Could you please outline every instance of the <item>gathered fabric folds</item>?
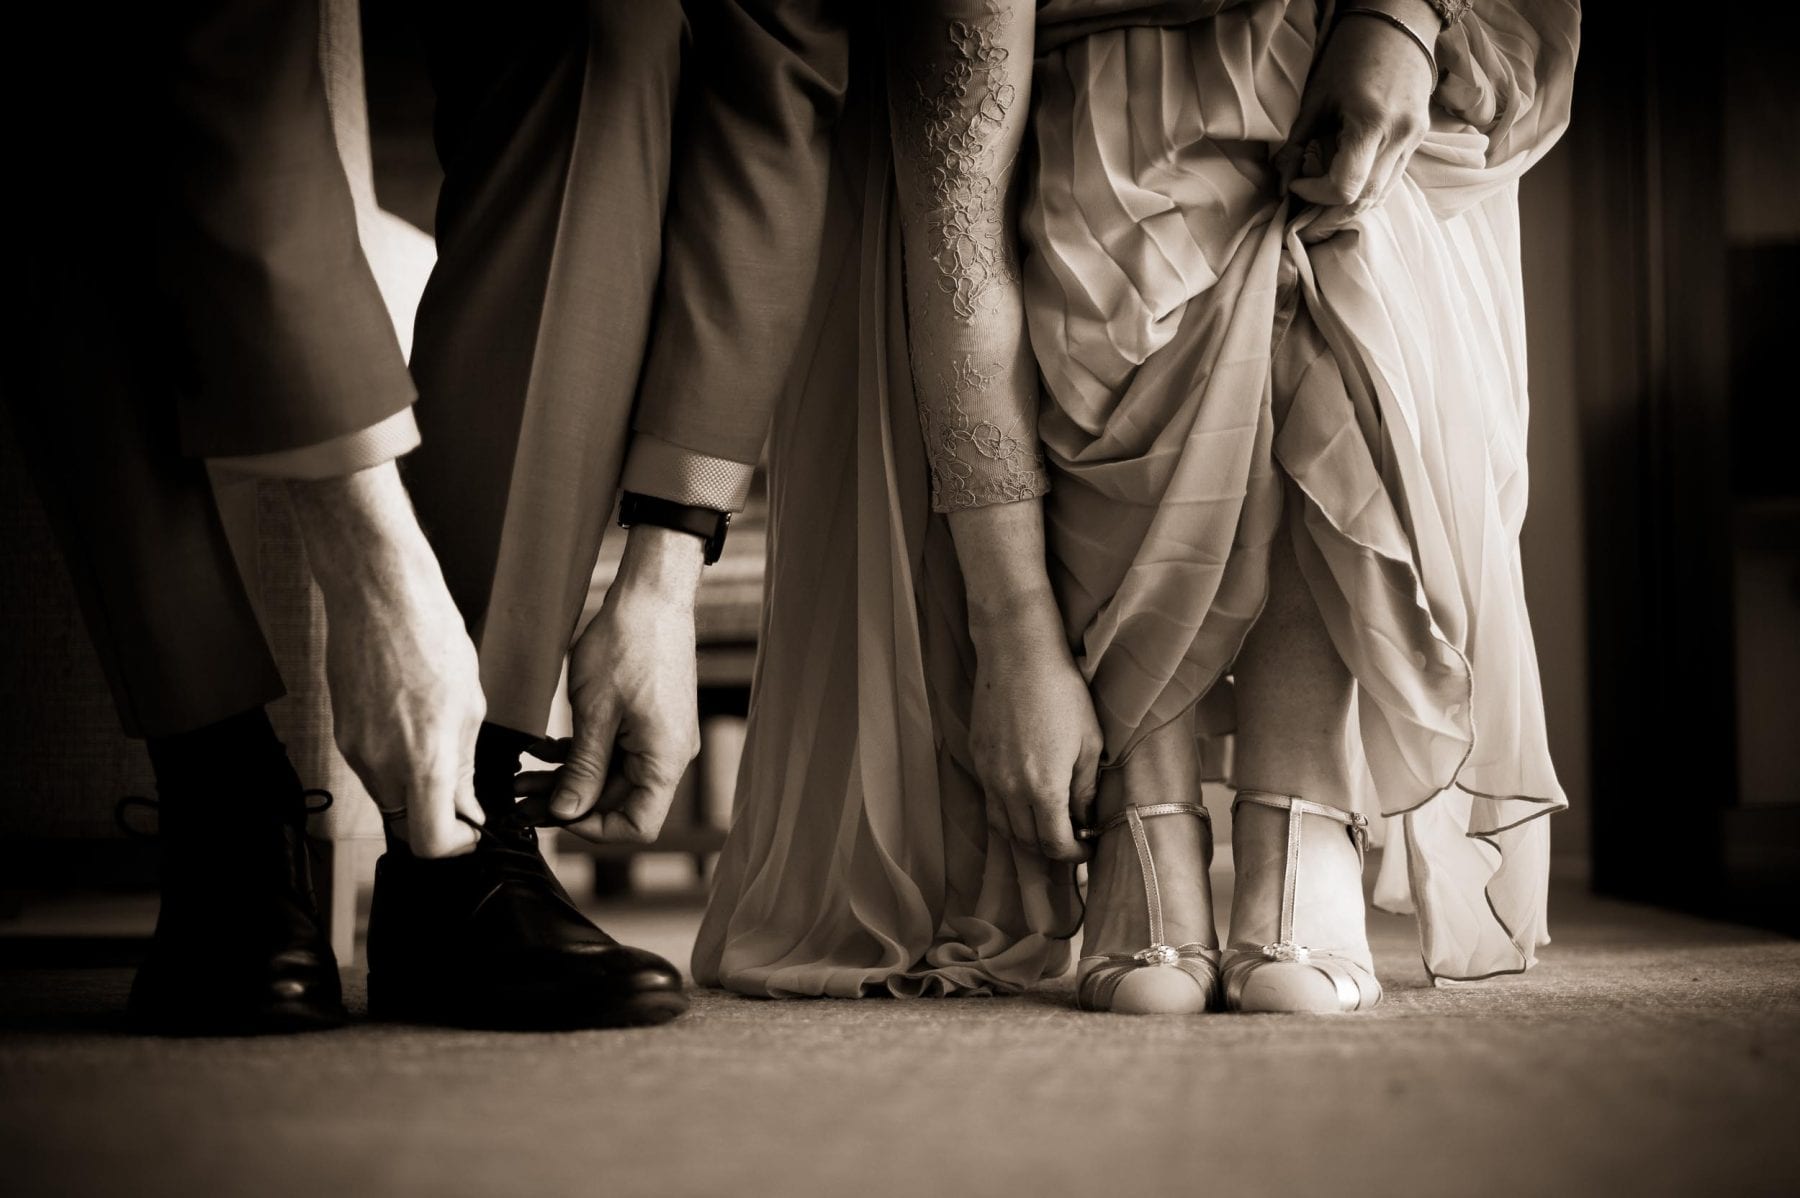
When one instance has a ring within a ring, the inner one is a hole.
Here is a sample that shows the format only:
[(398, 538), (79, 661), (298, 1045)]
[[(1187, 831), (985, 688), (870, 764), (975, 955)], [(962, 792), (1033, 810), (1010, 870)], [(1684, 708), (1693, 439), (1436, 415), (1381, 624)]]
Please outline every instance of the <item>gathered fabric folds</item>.
[(1053, 480), (1047, 510), (1054, 582), (1102, 721), (1108, 765), (1124, 760), (1146, 734), (1198, 704), (1216, 733), (1231, 664), (1265, 601), (1270, 543), (1284, 520), (1332, 641), (1357, 683), (1353, 757), (1367, 762), (1364, 805), (1389, 818), (1377, 902), (1418, 913), (1424, 962), (1435, 979), (1460, 981), (1525, 969), (1545, 941), (1549, 812), (1567, 806), (1550, 761), (1517, 542), (1526, 507), (1527, 384), (1515, 184), (1566, 124), (1579, 22), (1572, 3), (1479, 3), (1438, 46), (1443, 69), (1432, 130), (1391, 198), (1331, 237), (1308, 239), (1318, 212), (1279, 198), (1270, 158), (1287, 136), (1327, 13), (1307, 0), (1187, 4), (1189, 24), (1110, 27), (1069, 40), (1041, 57), (1034, 83), (1036, 165), (1025, 209), (1027, 314), (1047, 393), (1041, 428)]
[[(1302, 0), (1049, 0), (1040, 5), (1033, 162), (1023, 213), (1027, 315), (1046, 390), (1040, 425), (1053, 482), (1046, 509), (1053, 579), (1116, 766), (1147, 733), (1196, 706), (1207, 734), (1230, 730), (1229, 670), (1265, 599), (1269, 545), (1286, 520), (1304, 575), (1358, 689), (1351, 757), (1366, 764), (1365, 808), (1387, 817), (1377, 902), (1417, 913), (1425, 965), (1441, 981), (1523, 970), (1545, 940), (1549, 813), (1566, 805), (1550, 762), (1517, 544), (1525, 509), (1527, 392), (1515, 183), (1566, 124), (1579, 19), (1572, 2), (1481, 0), (1437, 45), (1443, 71), (1432, 130), (1391, 199), (1331, 238), (1308, 240), (1317, 213), (1282, 201), (1268, 161), (1293, 120), (1329, 6)], [(886, 119), (874, 71), (854, 91), (839, 143), (811, 327), (771, 435), (769, 587), (736, 810), (692, 962), (698, 982), (765, 996), (1006, 993), (1066, 972), (1081, 907), (1072, 872), (989, 834), (985, 802), (968, 763), (967, 718), (974, 663), (953, 547), (943, 517), (934, 516), (908, 370)]]
[(974, 667), (960, 575), (945, 519), (931, 512), (928, 468), (911, 389), (887, 121), (880, 77), (866, 74), (851, 98), (836, 152), (823, 256), (808, 333), (769, 441), (770, 535), (764, 616), (735, 812), (692, 961), (696, 981), (758, 996), (938, 996), (1013, 992), (1067, 971), (1081, 907), (1073, 870), (1019, 849), (989, 830), (985, 799), (969, 765), (967, 719)]

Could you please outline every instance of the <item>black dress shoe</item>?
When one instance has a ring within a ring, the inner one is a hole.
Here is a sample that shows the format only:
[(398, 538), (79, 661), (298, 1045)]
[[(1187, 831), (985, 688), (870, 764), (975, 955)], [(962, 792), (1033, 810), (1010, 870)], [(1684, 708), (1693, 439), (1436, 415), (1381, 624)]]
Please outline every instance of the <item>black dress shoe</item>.
[(511, 813), (490, 816), (472, 853), (444, 860), (422, 860), (395, 846), (378, 863), (368, 939), (370, 1014), (381, 1019), (497, 1029), (554, 1030), (658, 1024), (674, 1018), (688, 1007), (679, 970), (654, 953), (620, 944), (581, 914), (540, 855), (535, 830)]
[(135, 977), (127, 1009), (132, 1029), (161, 1035), (247, 1035), (291, 1033), (335, 1028), (347, 1021), (337, 964), (317, 910), (305, 837), (306, 799), (326, 792), (301, 792), (296, 779), (292, 793), (271, 804), (262, 796), (244, 796), (241, 803), (198, 804), (179, 797), (173, 801), (125, 800), (121, 812), (132, 803), (159, 807), (162, 851), (162, 901), (151, 950)]

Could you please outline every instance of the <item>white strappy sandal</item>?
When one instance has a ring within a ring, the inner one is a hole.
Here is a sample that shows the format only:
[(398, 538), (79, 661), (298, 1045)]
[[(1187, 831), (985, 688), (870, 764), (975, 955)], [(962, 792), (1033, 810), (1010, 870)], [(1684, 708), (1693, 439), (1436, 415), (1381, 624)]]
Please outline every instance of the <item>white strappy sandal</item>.
[(1381, 998), (1381, 987), (1372, 972), (1347, 949), (1313, 947), (1296, 940), (1295, 903), (1300, 864), (1301, 824), (1305, 815), (1317, 816), (1343, 824), (1356, 848), (1360, 865), (1366, 852), (1367, 818), (1294, 796), (1242, 790), (1233, 803), (1233, 813), (1245, 802), (1287, 811), (1286, 847), (1278, 940), (1259, 947), (1229, 946), (1223, 955), (1223, 984), (1226, 1008), (1237, 1012), (1346, 1013), (1372, 1008)]
[(1151, 946), (1135, 953), (1084, 956), (1078, 964), (1077, 1002), (1083, 1010), (1138, 1014), (1195, 1014), (1216, 1006), (1220, 980), (1218, 948), (1194, 942), (1176, 946), (1166, 943), (1159, 884), (1143, 821), (1160, 816), (1193, 815), (1203, 821), (1205, 862), (1210, 866), (1212, 849), (1210, 816), (1202, 805), (1190, 803), (1167, 803), (1130, 807), (1095, 828), (1080, 830), (1081, 839), (1095, 840), (1122, 825), (1130, 829), (1144, 885)]

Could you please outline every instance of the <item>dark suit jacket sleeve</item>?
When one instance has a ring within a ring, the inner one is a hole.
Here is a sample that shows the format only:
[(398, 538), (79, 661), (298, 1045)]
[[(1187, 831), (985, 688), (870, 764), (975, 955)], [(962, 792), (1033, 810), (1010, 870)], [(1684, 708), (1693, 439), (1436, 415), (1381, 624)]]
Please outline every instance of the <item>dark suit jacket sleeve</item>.
[(154, 50), (166, 81), (154, 106), (163, 119), (152, 186), (165, 189), (157, 204), (162, 289), (188, 358), (178, 390), (183, 449), (190, 455), (217, 458), (268, 454), (331, 442), (379, 424), (407, 409), (415, 395), (392, 324), (358, 240), (354, 206), (332, 128), (319, 59), (319, 5), (291, 0), (218, 0), (202, 5), (179, 5), (154, 20), (155, 35), (170, 41)]
[(644, 370), (623, 481), (624, 489), (725, 510), (740, 509), (803, 324), (819, 255), (831, 129), (841, 110), (848, 74), (848, 33), (835, 0), (690, 0), (692, 43), (675, 158), (657, 317)]

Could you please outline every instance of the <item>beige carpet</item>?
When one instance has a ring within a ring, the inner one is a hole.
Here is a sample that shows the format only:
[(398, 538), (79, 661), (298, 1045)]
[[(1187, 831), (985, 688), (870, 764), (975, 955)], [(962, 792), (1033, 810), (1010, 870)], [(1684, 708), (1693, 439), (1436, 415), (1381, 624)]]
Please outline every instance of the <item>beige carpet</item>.
[[(1334, 1019), (1213, 1016), (1175, 1021), (1079, 1014), (1063, 992), (1003, 1000), (768, 1003), (702, 993), (688, 1017), (662, 1029), (558, 1035), (486, 1035), (373, 1025), (291, 1040), (175, 1042), (128, 1038), (116, 1026), (128, 971), (14, 969), (0, 975), (0, 1193), (25, 1194), (240, 1195), (700, 1195), (1573, 1194), (1800, 1193), (1800, 943), (1598, 900), (1570, 890), (1552, 905), (1557, 942), (1530, 976), (1451, 990), (1425, 988), (1406, 920), (1377, 916), (1377, 947), (1390, 997), (1374, 1015)], [(613, 929), (681, 957), (696, 914), (686, 906), (615, 915)]]

